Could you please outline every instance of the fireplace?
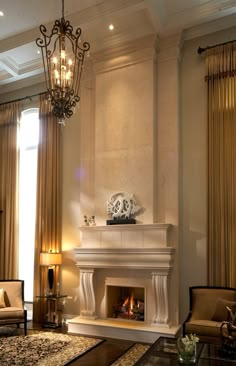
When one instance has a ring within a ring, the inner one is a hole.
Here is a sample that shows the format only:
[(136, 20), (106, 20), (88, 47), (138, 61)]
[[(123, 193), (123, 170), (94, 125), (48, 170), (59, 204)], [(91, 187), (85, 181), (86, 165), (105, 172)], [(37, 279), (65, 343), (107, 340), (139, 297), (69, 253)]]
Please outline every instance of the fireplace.
[(145, 321), (145, 292), (144, 288), (139, 287), (119, 286), (106, 286), (106, 292), (107, 314), (107, 318), (119, 319), (133, 321)]
[[(86, 334), (144, 341), (154, 341), (158, 335), (175, 336), (180, 327), (174, 319), (178, 311), (178, 303), (175, 296), (177, 289), (175, 281), (176, 277), (171, 275), (174, 265), (175, 248), (170, 246), (168, 235), (171, 225), (165, 224), (155, 224), (143, 225), (136, 224), (132, 225), (115, 225), (88, 227), (81, 227), (81, 241), (80, 246), (75, 248), (75, 257), (80, 275), (79, 293), (80, 301), (80, 315), (68, 322), (68, 332)], [(142, 309), (136, 318), (133, 313), (138, 313), (138, 309)], [(129, 309), (134, 306), (135, 301), (135, 309)]]

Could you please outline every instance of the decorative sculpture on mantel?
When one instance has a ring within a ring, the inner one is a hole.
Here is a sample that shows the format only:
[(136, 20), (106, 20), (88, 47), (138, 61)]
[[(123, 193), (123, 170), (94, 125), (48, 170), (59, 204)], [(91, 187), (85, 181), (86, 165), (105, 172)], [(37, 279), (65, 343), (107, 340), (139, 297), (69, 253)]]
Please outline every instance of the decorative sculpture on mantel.
[(90, 217), (89, 217), (86, 215), (84, 215), (84, 222), (83, 226), (96, 226), (95, 217), (94, 215)]
[(111, 197), (109, 201), (107, 201), (107, 210), (108, 214), (111, 214), (113, 220), (107, 220), (107, 224), (109, 225), (116, 224), (132, 224), (136, 223), (136, 219), (130, 218), (139, 211), (141, 210), (141, 208), (137, 203), (133, 195), (127, 192), (115, 192)]

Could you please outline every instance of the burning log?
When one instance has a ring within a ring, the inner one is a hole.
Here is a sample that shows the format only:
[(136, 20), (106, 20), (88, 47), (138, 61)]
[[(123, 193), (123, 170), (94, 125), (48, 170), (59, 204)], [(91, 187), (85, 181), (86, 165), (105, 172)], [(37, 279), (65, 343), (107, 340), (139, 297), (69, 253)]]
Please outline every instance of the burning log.
[(144, 305), (144, 301), (139, 299), (135, 299), (132, 295), (124, 299), (119, 303), (113, 305), (113, 317), (116, 318), (133, 320), (144, 321), (144, 311), (145, 307)]

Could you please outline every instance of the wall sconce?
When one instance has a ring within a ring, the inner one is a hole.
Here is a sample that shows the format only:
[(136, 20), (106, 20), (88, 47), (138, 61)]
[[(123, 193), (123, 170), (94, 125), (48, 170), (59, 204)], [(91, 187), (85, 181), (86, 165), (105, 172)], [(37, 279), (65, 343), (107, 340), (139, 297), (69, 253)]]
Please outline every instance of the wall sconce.
[(49, 293), (51, 294), (53, 293), (54, 275), (54, 266), (63, 264), (62, 263), (62, 254), (60, 253), (54, 253), (50, 251), (48, 252), (44, 252), (40, 253), (40, 265), (43, 266), (48, 266), (48, 279)]

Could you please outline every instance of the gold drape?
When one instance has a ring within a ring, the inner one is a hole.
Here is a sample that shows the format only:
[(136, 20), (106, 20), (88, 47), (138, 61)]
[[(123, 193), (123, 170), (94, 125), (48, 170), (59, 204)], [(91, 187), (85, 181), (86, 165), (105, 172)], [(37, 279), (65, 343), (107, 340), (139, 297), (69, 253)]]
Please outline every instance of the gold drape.
[(7, 279), (17, 278), (18, 274), (18, 237), (17, 233), (18, 227), (18, 201), (17, 197), (18, 177), (18, 160), (17, 137), (17, 131), (20, 115), (18, 102), (14, 102), (0, 106), (0, 208), (3, 212), (0, 217), (0, 278)]
[[(34, 292), (34, 296), (42, 295), (47, 288), (47, 267), (40, 267), (39, 262), (40, 252), (46, 252), (50, 250), (54, 252), (61, 251), (61, 204), (62, 198), (61, 177), (61, 166), (62, 162), (61, 153), (61, 126), (50, 111), (50, 107), (46, 100), (44, 95), (40, 95), (40, 109), (39, 113), (40, 125), (39, 139), (38, 158), (37, 200), (36, 217), (35, 252)], [(33, 313), (34, 321), (42, 321), (38, 302), (34, 300), (34, 306)], [(59, 281), (58, 277), (59, 271), (56, 267), (56, 276), (54, 284)]]
[(235, 168), (236, 158), (236, 51), (236, 42), (222, 46), (207, 50), (206, 64), (207, 70), (206, 79), (208, 86), (208, 277), (209, 285), (228, 286), (236, 287), (236, 273), (235, 266), (236, 244), (235, 240), (236, 238), (236, 214), (236, 170)]

